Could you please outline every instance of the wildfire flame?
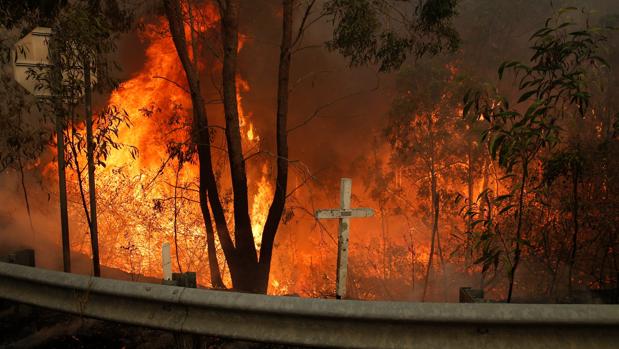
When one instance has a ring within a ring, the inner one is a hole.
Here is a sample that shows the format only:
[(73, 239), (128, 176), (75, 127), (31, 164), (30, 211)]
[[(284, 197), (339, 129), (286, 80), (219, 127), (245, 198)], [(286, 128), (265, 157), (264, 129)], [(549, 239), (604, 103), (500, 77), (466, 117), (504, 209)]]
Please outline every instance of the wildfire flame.
[[(182, 148), (190, 139), (191, 99), (186, 86), (186, 78), (173, 43), (168, 33), (166, 20), (162, 17), (158, 22), (145, 27), (142, 38), (148, 43), (143, 67), (111, 94), (107, 103), (127, 112), (132, 127), (121, 128), (118, 142), (139, 148), (140, 156), (135, 160), (127, 150), (112, 150), (104, 167), (97, 170), (97, 196), (99, 208), (99, 242), (102, 265), (120, 269), (133, 275), (160, 278), (162, 273), (161, 246), (164, 242), (172, 243), (173, 271), (196, 271), (199, 285), (210, 286), (205, 229), (198, 201), (198, 166), (195, 159), (183, 159), (173, 156), (175, 146)], [(276, 245), (283, 246), (273, 260), (268, 293), (273, 294), (298, 294), (314, 297), (334, 295), (337, 240), (324, 234), (328, 230), (337, 231), (336, 222), (326, 223), (327, 230), (317, 224), (310, 212), (311, 218), (285, 217), (283, 221), (295, 218), (305, 234), (278, 234)], [(389, 255), (387, 239), (377, 242), (379, 219), (364, 226), (356, 223), (351, 239), (351, 282), (379, 283), (383, 286), (394, 270), (397, 260), (391, 261), (384, 256)], [(248, 166), (248, 182), (252, 231), (256, 247), (259, 251), (264, 226), (273, 194), (270, 165), (258, 157), (252, 157), (252, 167)], [(253, 114), (244, 107), (243, 96), (252, 89), (247, 81), (237, 75), (237, 99), (243, 149), (246, 157), (257, 154), (261, 147), (261, 137), (253, 122)], [(424, 266), (429, 257), (428, 238), (417, 232), (404, 239), (405, 248), (399, 251), (399, 265), (407, 261), (412, 285), (423, 278)], [(216, 128), (211, 149), (221, 190), (222, 203), (226, 209), (229, 228), (233, 228), (233, 208), (224, 137)], [(73, 209), (72, 224), (77, 223), (80, 228), (72, 230), (73, 250), (90, 255), (89, 230), (78, 203)], [(214, 30), (218, 24), (218, 12), (212, 5), (204, 5), (202, 18), (207, 18), (195, 26), (199, 32)], [(219, 262), (226, 286), (231, 286), (231, 279), (217, 240)], [(198, 61), (201, 72), (217, 72), (222, 68), (218, 62)], [(209, 107), (209, 120), (214, 127), (221, 108)], [(370, 300), (376, 297), (379, 291), (356, 295)], [(78, 193), (76, 178), (71, 178), (70, 192)], [(395, 179), (398, 188), (405, 185), (401, 173)], [(378, 157), (389, 160), (390, 152), (385, 148)], [(379, 268), (374, 261), (379, 259), (382, 250), (383, 267)], [(247, 38), (240, 35), (239, 50)], [(359, 262), (361, 253), (367, 262)], [(320, 197), (321, 205), (329, 202)], [(403, 287), (400, 279), (395, 286)]]
[[(175, 244), (180, 247), (172, 253), (186, 256), (185, 261), (178, 257), (178, 267), (198, 271), (198, 282), (206, 285), (208, 277), (204, 225), (197, 202), (196, 183), (198, 176), (198, 166), (193, 162), (184, 162), (182, 168), (171, 166), (168, 145), (172, 142), (182, 142), (189, 139), (188, 127), (182, 127), (189, 123), (191, 111), (191, 99), (185, 88), (186, 80), (173, 43), (169, 35), (165, 35), (167, 23), (162, 17), (158, 23), (146, 26), (142, 39), (149, 43), (145, 53), (146, 58), (143, 68), (111, 94), (108, 104), (125, 111), (131, 121), (131, 126), (119, 130), (119, 143), (137, 147), (141, 154), (135, 161), (129, 152), (120, 150), (114, 151), (108, 156), (105, 169), (99, 169), (97, 173), (98, 193), (100, 205), (104, 206), (114, 194), (110, 192), (111, 183), (121, 183), (125, 188), (130, 183), (129, 193), (117, 194), (129, 196), (123, 204), (135, 216), (154, 208), (162, 213), (157, 215), (157, 226), (144, 222), (127, 222), (123, 225), (118, 225), (119, 213), (109, 205), (103, 208), (99, 217), (103, 264), (129, 272), (157, 277), (161, 275), (161, 243), (175, 240), (175, 235), (182, 235), (183, 242)], [(258, 248), (273, 192), (269, 177), (269, 167), (263, 163), (255, 173), (248, 172), (250, 196), (252, 231)], [(260, 147), (260, 137), (251, 120), (253, 114), (244, 110), (241, 93), (250, 91), (249, 83), (238, 76), (237, 81), (238, 92), (237, 96), (243, 147), (246, 153), (258, 151)], [(201, 10), (206, 14), (207, 22), (197, 24), (197, 30), (204, 31), (212, 30), (219, 21), (218, 13), (212, 5), (207, 5)], [(72, 247), (84, 253), (89, 253), (86, 233)], [(192, 197), (178, 198), (179, 188), (174, 188), (174, 184), (185, 183), (183, 195)], [(177, 209), (178, 201), (186, 199), (182, 210)], [(230, 213), (233, 209), (232, 202), (224, 200)], [(165, 209), (173, 201), (174, 209)], [(229, 274), (225, 281), (230, 286)], [(245, 39), (241, 36), (240, 48)], [(220, 267), (224, 259), (220, 256)]]

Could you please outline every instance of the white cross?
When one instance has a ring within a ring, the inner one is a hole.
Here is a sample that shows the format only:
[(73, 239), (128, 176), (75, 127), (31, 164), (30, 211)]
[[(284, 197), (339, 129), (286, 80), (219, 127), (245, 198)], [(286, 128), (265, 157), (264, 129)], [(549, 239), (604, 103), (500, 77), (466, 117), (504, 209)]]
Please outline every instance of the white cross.
[(338, 209), (329, 209), (317, 210), (315, 214), (317, 219), (339, 219), (338, 248), (338, 255), (336, 281), (336, 297), (340, 299), (344, 298), (346, 294), (347, 264), (348, 254), (348, 247), (350, 218), (370, 217), (374, 215), (374, 211), (369, 208), (350, 208), (351, 200), (351, 194), (352, 180), (349, 178), (342, 178), (340, 195), (341, 207)]
[(170, 248), (170, 244), (166, 242), (162, 244), (162, 257), (163, 277), (164, 283), (166, 282), (170, 282), (172, 279), (171, 261)]

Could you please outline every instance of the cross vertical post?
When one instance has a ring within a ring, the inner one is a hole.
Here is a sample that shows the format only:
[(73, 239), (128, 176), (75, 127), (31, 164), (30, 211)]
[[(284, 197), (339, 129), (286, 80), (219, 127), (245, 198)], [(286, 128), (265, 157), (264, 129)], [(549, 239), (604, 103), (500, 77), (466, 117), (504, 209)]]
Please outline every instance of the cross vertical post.
[(360, 218), (373, 216), (374, 212), (371, 208), (351, 208), (351, 202), (352, 180), (349, 178), (342, 178), (340, 189), (340, 209), (324, 209), (316, 211), (315, 216), (318, 219), (339, 219), (338, 242), (337, 268), (336, 277), (336, 299), (343, 299), (346, 295), (348, 248), (349, 244), (350, 218)]
[(162, 260), (163, 276), (163, 280), (164, 284), (173, 282), (172, 281), (171, 259), (170, 248), (170, 244), (168, 243), (163, 243), (162, 246)]
[[(347, 272), (348, 250), (350, 223), (350, 217), (342, 215), (339, 219), (338, 246), (338, 253), (337, 264), (338, 264), (336, 280), (336, 298), (340, 299), (344, 297), (346, 293)], [(351, 192), (352, 180), (349, 178), (342, 178), (341, 181), (340, 198), (341, 208), (344, 212), (350, 210), (351, 198)]]

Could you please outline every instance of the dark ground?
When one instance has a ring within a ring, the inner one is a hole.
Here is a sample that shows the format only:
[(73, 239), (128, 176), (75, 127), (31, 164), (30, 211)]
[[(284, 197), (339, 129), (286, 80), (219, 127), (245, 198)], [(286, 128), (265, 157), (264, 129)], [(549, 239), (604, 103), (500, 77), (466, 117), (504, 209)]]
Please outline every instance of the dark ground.
[(64, 349), (91, 348), (107, 348), (111, 349), (130, 348), (146, 348), (150, 349), (165, 348), (254, 349), (296, 349), (292, 347), (278, 345), (243, 342), (211, 337), (202, 337), (200, 345), (195, 347), (183, 345), (183, 337), (176, 336), (169, 332), (85, 318), (80, 317), (0, 300), (0, 348), (60, 348)]

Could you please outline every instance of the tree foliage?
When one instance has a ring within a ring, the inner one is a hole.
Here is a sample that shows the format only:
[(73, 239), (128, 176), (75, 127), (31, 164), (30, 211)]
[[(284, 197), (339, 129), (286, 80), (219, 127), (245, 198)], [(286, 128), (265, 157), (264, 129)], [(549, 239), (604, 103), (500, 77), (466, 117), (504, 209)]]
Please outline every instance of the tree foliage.
[[(502, 64), (498, 70), (499, 80), (509, 71), (516, 80), (519, 95), (515, 106), (511, 105), (508, 98), (495, 94), (478, 91), (466, 95), (464, 102), (464, 114), (475, 119), (483, 119), (488, 125), (482, 136), (483, 141), (487, 140), (490, 154), (507, 173), (505, 178), (513, 182), (510, 193), (493, 198), (493, 204), (500, 208), (499, 215), (514, 215), (513, 235), (508, 239), (506, 233), (510, 227), (500, 227), (493, 218), (484, 217), (481, 213), (468, 213), (476, 216), (475, 226), (480, 227), (476, 234), (481, 255), (475, 262), (483, 265), (483, 270), (496, 269), (501, 261), (508, 265), (509, 287), (507, 299), (511, 300), (514, 275), (519, 264), (523, 247), (530, 244), (523, 236), (526, 197), (532, 180), (529, 174), (531, 164), (540, 158), (542, 151), (551, 153), (561, 141), (562, 133), (561, 122), (567, 117), (582, 118), (589, 112), (591, 95), (586, 76), (590, 70), (607, 64), (599, 55), (600, 47), (608, 39), (602, 29), (583, 25), (565, 19), (566, 14), (574, 12), (576, 8), (567, 8), (560, 11), (531, 36), (530, 40), (533, 53), (528, 63), (509, 61)], [(557, 162), (562, 163), (560, 159), (548, 162), (547, 175), (558, 170)]]
[(457, 0), (434, 0), (424, 1), (410, 0), (402, 1), (380, 0), (331, 0), (325, 4), (324, 13), (334, 25), (333, 38), (326, 43), (328, 48), (341, 54), (350, 60), (350, 66), (370, 64), (378, 64), (381, 71), (389, 71), (399, 68), (408, 56), (422, 57), (427, 54), (434, 55), (443, 51), (454, 51), (458, 47), (459, 37), (451, 22), (456, 13)]

